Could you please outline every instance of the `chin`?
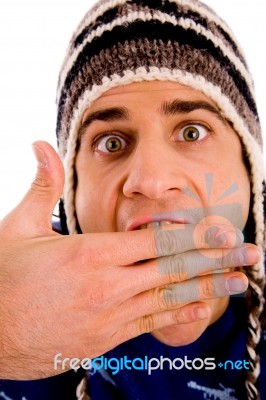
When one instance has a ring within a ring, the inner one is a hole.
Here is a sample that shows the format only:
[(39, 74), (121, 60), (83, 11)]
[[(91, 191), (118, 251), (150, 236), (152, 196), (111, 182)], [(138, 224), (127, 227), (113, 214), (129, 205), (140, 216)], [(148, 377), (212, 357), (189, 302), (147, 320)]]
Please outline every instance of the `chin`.
[(158, 340), (166, 345), (176, 347), (181, 346), (188, 345), (192, 343), (198, 339), (203, 333), (209, 325), (209, 321), (203, 320), (205, 321), (198, 321), (188, 324), (184, 324), (180, 325), (180, 324), (173, 325), (156, 330), (152, 332), (152, 335)]

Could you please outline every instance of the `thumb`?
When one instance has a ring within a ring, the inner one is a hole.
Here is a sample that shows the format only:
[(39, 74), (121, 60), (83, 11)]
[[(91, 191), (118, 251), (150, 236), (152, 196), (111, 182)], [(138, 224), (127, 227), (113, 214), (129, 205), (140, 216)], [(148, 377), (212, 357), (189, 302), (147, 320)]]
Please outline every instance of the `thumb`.
[(36, 141), (32, 146), (37, 162), (37, 173), (31, 187), (17, 207), (2, 221), (2, 225), (6, 234), (10, 234), (17, 237), (33, 237), (37, 236), (48, 235), (52, 228), (51, 223), (52, 214), (55, 206), (61, 195), (63, 190), (64, 180), (64, 169), (61, 161), (57, 153), (49, 143), (42, 141)]

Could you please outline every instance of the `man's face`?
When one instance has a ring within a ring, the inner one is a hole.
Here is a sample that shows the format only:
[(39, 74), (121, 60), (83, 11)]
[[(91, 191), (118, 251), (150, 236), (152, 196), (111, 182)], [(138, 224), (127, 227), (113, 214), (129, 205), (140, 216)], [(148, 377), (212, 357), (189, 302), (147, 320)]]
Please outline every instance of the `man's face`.
[[(223, 118), (214, 102), (200, 92), (176, 83), (155, 81), (136, 83), (111, 89), (95, 101), (83, 116), (83, 124), (80, 134), (80, 145), (76, 161), (77, 184), (76, 199), (77, 218), (82, 232), (110, 232), (149, 228), (149, 223), (161, 219), (160, 214), (168, 215), (161, 224), (174, 223), (197, 223), (197, 214), (193, 210), (206, 210), (213, 206), (237, 203), (241, 205), (242, 216), (239, 228), (243, 229), (248, 216), (250, 193), (249, 179), (242, 157), (241, 143), (235, 132)], [(192, 337), (189, 332), (203, 331), (207, 325), (215, 321), (225, 309), (228, 299), (216, 299), (208, 301), (212, 311), (210, 321), (198, 322), (185, 327), (185, 342), (191, 341)], [(176, 339), (177, 331), (175, 326), (171, 326), (154, 333), (159, 340), (172, 345), (178, 343)]]

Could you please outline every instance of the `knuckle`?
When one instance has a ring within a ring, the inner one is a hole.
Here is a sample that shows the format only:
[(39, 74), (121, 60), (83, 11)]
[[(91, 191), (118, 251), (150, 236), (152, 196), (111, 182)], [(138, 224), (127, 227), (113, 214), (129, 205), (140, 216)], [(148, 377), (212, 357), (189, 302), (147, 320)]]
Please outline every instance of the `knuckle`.
[(177, 248), (176, 236), (174, 231), (164, 231), (158, 230), (155, 234), (155, 239), (156, 251), (157, 257), (159, 257), (172, 254)]
[(71, 254), (78, 264), (80, 268), (84, 269), (85, 272), (89, 266), (91, 271), (93, 267), (95, 267), (101, 264), (101, 263), (103, 256), (102, 252), (99, 251), (88, 243), (88, 239), (87, 241), (85, 237), (80, 237), (82, 236), (78, 235), (72, 238), (72, 250)]
[(235, 249), (231, 251), (230, 251), (226, 257), (226, 263), (228, 267), (234, 267), (244, 265), (246, 260), (245, 259), (245, 249)]
[(154, 291), (153, 296), (155, 304), (157, 311), (161, 311), (165, 310), (170, 307), (169, 306), (166, 300), (165, 293), (165, 292), (164, 288), (155, 288)]
[(108, 298), (107, 293), (105, 289), (98, 287), (96, 287), (92, 290), (88, 290), (87, 296), (86, 297), (86, 301), (88, 309), (93, 310), (103, 310), (108, 304)]
[(180, 309), (176, 309), (172, 311), (172, 317), (173, 323), (187, 323), (189, 320), (187, 311), (185, 307), (181, 307)]
[(229, 250), (229, 251), (225, 249), (220, 251), (218, 250), (216, 255), (215, 256), (215, 269), (225, 269), (229, 267), (232, 267), (237, 265), (236, 261), (235, 252), (231, 250)]
[(222, 269), (226, 267), (228, 263), (228, 259), (223, 252), (222, 256), (220, 252), (216, 252), (218, 253), (214, 255), (213, 264), (213, 269), (216, 270)]
[(99, 263), (100, 263), (100, 254), (96, 252), (92, 251), (88, 251), (85, 246), (80, 246), (76, 254), (76, 258), (79, 262), (79, 265), (83, 268), (85, 269), (89, 267), (92, 269), (93, 268)]
[(212, 249), (211, 248), (211, 252), (207, 251), (202, 253), (203, 256), (200, 259), (200, 264), (204, 272), (204, 266), (206, 269), (206, 271), (217, 270), (227, 268), (230, 263), (229, 262), (228, 253), (226, 250)]
[(50, 186), (46, 178), (42, 176), (38, 174), (37, 174), (34, 180), (31, 185), (31, 189), (34, 191), (46, 191), (49, 186)]
[(210, 275), (208, 276), (207, 276), (203, 279), (201, 284), (200, 287), (200, 297), (203, 299), (213, 298), (214, 294), (214, 278)]
[(155, 328), (155, 324), (154, 319), (152, 315), (147, 315), (143, 317), (139, 320), (138, 327), (138, 332), (143, 333), (147, 333), (153, 331)]
[(185, 270), (184, 265), (184, 261), (181, 255), (175, 255), (171, 256), (162, 258), (159, 262), (159, 273), (167, 275), (167, 283), (179, 282), (183, 281), (188, 278), (188, 274)]

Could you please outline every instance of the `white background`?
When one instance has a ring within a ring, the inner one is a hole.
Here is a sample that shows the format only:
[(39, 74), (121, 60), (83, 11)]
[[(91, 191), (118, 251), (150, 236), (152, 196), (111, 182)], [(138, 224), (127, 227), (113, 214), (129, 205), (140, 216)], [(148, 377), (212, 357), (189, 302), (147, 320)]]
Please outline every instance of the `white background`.
[[(34, 176), (35, 170), (35, 161), (31, 151), (31, 143), (39, 139), (48, 141), (56, 147), (55, 134), (55, 96), (58, 72), (71, 34), (93, 1), (89, 0), (69, 0), (65, 2), (57, 0), (1, 0), (0, 5), (0, 134), (0, 217), (4, 216), (11, 208), (15, 206), (28, 188)], [(245, 51), (255, 83), (258, 105), (262, 124), (266, 133), (266, 116), (264, 111), (266, 104), (265, 96), (266, 92), (266, 34), (265, 19), (266, 13), (264, 0), (204, 0), (207, 4), (214, 8), (229, 24), (234, 31)]]

